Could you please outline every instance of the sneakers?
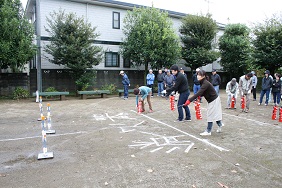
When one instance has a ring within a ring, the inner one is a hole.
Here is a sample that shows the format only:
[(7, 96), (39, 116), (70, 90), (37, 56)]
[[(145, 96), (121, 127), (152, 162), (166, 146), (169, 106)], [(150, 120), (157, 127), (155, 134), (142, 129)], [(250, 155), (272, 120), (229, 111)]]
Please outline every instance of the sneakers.
[(153, 111), (154, 110), (149, 110), (149, 113), (152, 113)]
[(265, 106), (268, 106), (268, 104), (265, 104)]
[(183, 122), (183, 120), (176, 119), (174, 122)]
[(199, 134), (202, 136), (210, 136), (211, 134), (211, 132), (203, 131), (205, 132)]
[(261, 104), (262, 103), (258, 103), (259, 107)]
[(184, 121), (191, 122), (191, 119), (184, 119)]
[(221, 127), (218, 127), (217, 131), (215, 132), (220, 133), (222, 132)]

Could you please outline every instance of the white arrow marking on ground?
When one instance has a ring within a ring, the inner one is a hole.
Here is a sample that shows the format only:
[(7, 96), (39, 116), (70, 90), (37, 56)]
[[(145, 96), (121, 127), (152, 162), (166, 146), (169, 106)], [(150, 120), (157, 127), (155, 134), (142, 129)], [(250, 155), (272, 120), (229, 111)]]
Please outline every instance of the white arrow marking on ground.
[(108, 114), (109, 113), (105, 113), (106, 115), (111, 121), (115, 122), (116, 121), (112, 119)]
[(177, 149), (181, 149), (178, 147), (173, 147), (173, 148), (165, 152), (168, 153), (169, 153)]
[(152, 153), (159, 150), (163, 149), (163, 147), (158, 147), (160, 148), (157, 148), (153, 150), (149, 151)]
[(185, 151), (185, 153), (188, 153), (190, 150), (194, 145), (194, 143), (191, 143), (191, 145), (189, 145)]

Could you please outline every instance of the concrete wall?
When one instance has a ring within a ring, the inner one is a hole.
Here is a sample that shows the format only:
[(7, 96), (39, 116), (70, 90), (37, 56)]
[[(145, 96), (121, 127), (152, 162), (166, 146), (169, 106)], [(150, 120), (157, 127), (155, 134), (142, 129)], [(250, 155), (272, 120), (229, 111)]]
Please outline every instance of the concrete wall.
[(0, 73), (0, 96), (8, 96), (8, 97), (12, 96), (13, 93), (16, 88), (17, 87), (21, 87), (27, 90), (29, 90), (29, 79), (27, 73)]

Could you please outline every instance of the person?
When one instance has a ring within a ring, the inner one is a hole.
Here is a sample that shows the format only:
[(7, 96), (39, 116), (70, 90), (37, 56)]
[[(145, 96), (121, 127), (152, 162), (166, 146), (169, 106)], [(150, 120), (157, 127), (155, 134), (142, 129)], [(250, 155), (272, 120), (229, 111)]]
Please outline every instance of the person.
[(200, 83), (197, 78), (197, 72), (201, 71), (200, 70), (198, 67), (192, 77), (193, 83), (193, 93), (196, 94), (200, 88), (200, 86), (201, 88)]
[(272, 86), (272, 79), (268, 76), (270, 75), (270, 71), (268, 70), (267, 70), (263, 73), (265, 73), (265, 75), (263, 79), (262, 80), (262, 89), (260, 95), (260, 100), (258, 104), (258, 105), (262, 105), (261, 104), (263, 100), (264, 95), (266, 94), (265, 106), (266, 105), (267, 107), (269, 100), (270, 89)]
[(236, 105), (237, 97), (239, 91), (238, 84), (236, 81), (236, 78), (232, 78), (232, 80), (227, 83), (226, 88), (226, 92), (228, 97), (227, 100), (227, 107), (225, 108), (230, 109), (231, 105), (231, 100), (234, 96), (235, 100), (235, 104), (234, 108), (236, 109)]
[(148, 74), (147, 75), (146, 79), (147, 81), (147, 87), (151, 88), (152, 90), (151, 95), (153, 98), (153, 89), (155, 88), (153, 88), (155, 76), (153, 73), (153, 71), (154, 70), (150, 69)]
[(217, 73), (215, 69), (213, 69), (212, 72), (211, 79), (211, 83), (216, 91), (219, 96), (219, 86), (221, 83), (221, 78)]
[(130, 85), (130, 81), (128, 77), (124, 72), (125, 71), (120, 71), (120, 75), (122, 76), (122, 82), (124, 89), (124, 98), (123, 96), (124, 100), (126, 100), (128, 99), (128, 89)]
[(218, 126), (217, 132), (221, 132), (222, 122), (222, 113), (220, 97), (218, 95), (212, 84), (206, 79), (206, 72), (203, 70), (201, 70), (197, 72), (197, 78), (199, 81), (201, 86), (199, 91), (187, 100), (184, 105), (185, 106), (189, 105), (190, 103), (200, 96), (202, 96), (206, 99), (208, 103), (207, 110), (207, 119), (208, 125), (206, 130), (202, 133), (199, 134), (202, 136), (207, 136), (211, 135), (212, 125), (213, 127), (213, 121), (217, 121), (216, 122)]
[(253, 95), (253, 101), (256, 101), (256, 91), (257, 81), (257, 77), (254, 71), (250, 72), (253, 74), (252, 81), (252, 90), (251, 91)]
[(187, 76), (186, 73), (185, 73), (183, 68), (181, 66), (180, 71), (186, 78), (187, 80)]
[(164, 74), (161, 69), (158, 71), (157, 79), (158, 83), (158, 95), (156, 96), (161, 96), (162, 95), (161, 92), (162, 92), (164, 87), (163, 88), (164, 84), (163, 86), (164, 78)]
[[(269, 104), (272, 100), (272, 94), (271, 96), (272, 91), (272, 87), (270, 87), (269, 95), (269, 99), (268, 102)], [(269, 74), (270, 79), (271, 78), (273, 84), (273, 80), (274, 80), (271, 74)]]
[[(174, 85), (170, 88), (168, 88), (164, 91), (167, 93), (174, 91), (174, 92), (178, 91), (179, 95), (178, 103), (177, 105), (178, 113), (178, 117), (176, 121), (179, 122), (183, 121), (183, 120), (187, 121), (191, 121), (191, 115), (188, 106), (183, 106), (183, 105), (189, 96), (190, 92), (189, 88), (188, 81), (183, 74), (179, 72), (179, 69), (177, 65), (172, 65), (170, 69), (172, 73), (175, 77), (175, 81)], [(182, 107), (185, 111), (185, 116), (186, 114), (185, 120), (184, 117)]]
[(242, 76), (239, 78), (239, 82), (238, 86), (239, 88), (239, 92), (242, 99), (245, 95), (246, 97), (246, 104), (245, 109), (242, 110), (247, 113), (249, 112), (250, 102), (250, 95), (252, 87), (252, 79), (251, 79), (253, 74), (251, 73), (247, 73), (247, 74)]
[[(142, 104), (142, 112), (145, 112), (144, 101), (147, 97), (147, 101), (149, 106), (149, 111), (150, 113), (153, 112), (152, 107), (151, 101), (151, 97), (152, 89), (146, 86), (142, 86), (138, 88), (133, 89), (135, 90), (133, 91), (136, 96), (136, 106), (138, 106), (138, 104), (139, 100)], [(141, 96), (140, 98), (138, 97)]]
[[(170, 70), (167, 70), (167, 74), (164, 79), (164, 85), (166, 89), (168, 89), (172, 87), (174, 83), (174, 77), (171, 73), (170, 75)], [(171, 93), (173, 91), (166, 93), (166, 99), (168, 99), (168, 97)]]
[(273, 80), (272, 91), (273, 95), (274, 105), (277, 106), (280, 104), (281, 92), (281, 79), (280, 81), (281, 75), (277, 73), (274, 74), (275, 79)]

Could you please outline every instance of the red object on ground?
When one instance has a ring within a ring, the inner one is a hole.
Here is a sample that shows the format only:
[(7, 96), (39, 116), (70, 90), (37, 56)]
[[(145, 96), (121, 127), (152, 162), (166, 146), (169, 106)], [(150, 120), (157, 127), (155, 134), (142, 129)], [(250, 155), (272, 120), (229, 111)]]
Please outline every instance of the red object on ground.
[(170, 106), (172, 111), (176, 110), (175, 109), (175, 96), (170, 96)]
[(245, 97), (241, 97), (241, 107), (243, 111), (245, 108)]
[(195, 104), (196, 118), (198, 120), (202, 119), (202, 116), (200, 107), (200, 103), (201, 102), (197, 101), (193, 104)]
[(282, 107), (280, 107), (279, 114), (279, 122), (282, 122)]
[[(278, 108), (279, 107), (275, 106), (273, 108), (272, 116), (272, 120), (276, 120), (277, 118), (277, 114)], [(280, 111), (281, 111), (281, 110), (280, 109)]]
[(231, 102), (231, 108), (235, 108), (235, 97), (233, 95)]
[(138, 103), (138, 107), (137, 107), (139, 115), (141, 112), (142, 114), (143, 109), (142, 108), (142, 102), (140, 100)]

